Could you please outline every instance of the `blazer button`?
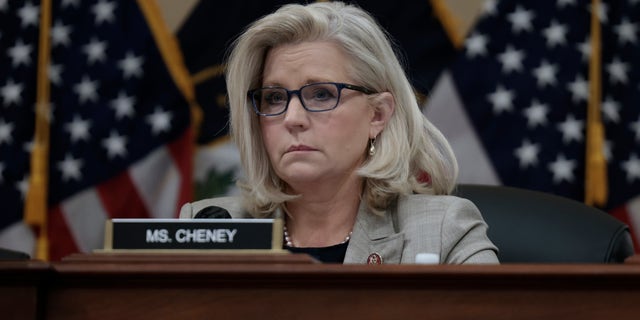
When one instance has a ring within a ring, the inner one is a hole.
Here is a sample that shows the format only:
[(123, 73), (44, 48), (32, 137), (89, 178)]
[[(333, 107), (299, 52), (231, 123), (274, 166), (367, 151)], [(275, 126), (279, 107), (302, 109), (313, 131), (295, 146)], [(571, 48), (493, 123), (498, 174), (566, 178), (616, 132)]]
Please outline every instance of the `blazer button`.
[(381, 256), (377, 253), (372, 253), (368, 256), (367, 260), (367, 264), (374, 264), (379, 265), (383, 263), (383, 260)]

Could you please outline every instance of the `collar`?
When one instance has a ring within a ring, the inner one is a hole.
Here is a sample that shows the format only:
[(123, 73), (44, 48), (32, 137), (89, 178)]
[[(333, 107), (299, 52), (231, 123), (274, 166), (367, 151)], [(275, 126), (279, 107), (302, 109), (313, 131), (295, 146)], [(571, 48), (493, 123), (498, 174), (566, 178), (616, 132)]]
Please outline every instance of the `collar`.
[(395, 231), (393, 217), (397, 208), (397, 204), (390, 206), (389, 210), (381, 216), (375, 215), (367, 210), (365, 202), (361, 201), (359, 207), (351, 238), (347, 250), (344, 261), (345, 264), (362, 264), (367, 263), (371, 264), (382, 263), (396, 264), (400, 263), (401, 259), (404, 240), (404, 234)]

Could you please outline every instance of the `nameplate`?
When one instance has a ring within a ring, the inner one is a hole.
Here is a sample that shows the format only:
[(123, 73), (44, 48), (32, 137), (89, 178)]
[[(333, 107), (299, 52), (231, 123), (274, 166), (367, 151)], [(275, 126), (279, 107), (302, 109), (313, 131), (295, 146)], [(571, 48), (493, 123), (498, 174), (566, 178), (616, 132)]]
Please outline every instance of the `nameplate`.
[(137, 250), (167, 250), (171, 251), (182, 250), (192, 251), (197, 250), (282, 250), (282, 222), (278, 219), (113, 219), (106, 222), (104, 251)]

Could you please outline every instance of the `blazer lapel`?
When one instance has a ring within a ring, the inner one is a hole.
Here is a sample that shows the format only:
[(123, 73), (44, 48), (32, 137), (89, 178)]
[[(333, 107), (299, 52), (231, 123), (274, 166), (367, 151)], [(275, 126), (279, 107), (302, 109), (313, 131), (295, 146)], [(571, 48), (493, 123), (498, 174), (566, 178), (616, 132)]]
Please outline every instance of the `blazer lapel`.
[(395, 232), (391, 212), (387, 212), (382, 216), (378, 216), (367, 211), (364, 201), (361, 201), (353, 232), (345, 255), (344, 264), (359, 264), (368, 263), (370, 259), (381, 258), (381, 263), (397, 264), (401, 262), (404, 239), (404, 234)]

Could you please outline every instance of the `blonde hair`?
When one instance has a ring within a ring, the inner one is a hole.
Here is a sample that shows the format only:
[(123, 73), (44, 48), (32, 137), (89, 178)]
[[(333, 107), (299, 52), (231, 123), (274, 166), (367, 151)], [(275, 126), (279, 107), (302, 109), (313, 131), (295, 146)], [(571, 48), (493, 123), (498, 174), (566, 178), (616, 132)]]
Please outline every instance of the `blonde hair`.
[[(264, 217), (297, 195), (283, 193), (285, 183), (274, 173), (262, 141), (258, 116), (253, 111), (247, 95), (247, 90), (261, 86), (263, 64), (268, 50), (280, 45), (310, 41), (330, 41), (339, 45), (350, 59), (351, 65), (347, 67), (356, 83), (379, 92), (391, 92), (395, 101), (395, 110), (385, 128), (375, 140), (376, 153), (368, 158), (357, 173), (364, 179), (363, 200), (372, 212), (381, 214), (397, 196), (414, 193), (437, 194), (449, 194), (454, 188), (458, 170), (454, 155), (448, 143), (439, 130), (426, 119), (419, 108), (415, 94), (385, 32), (369, 14), (358, 7), (337, 2), (327, 2), (305, 5), (289, 4), (253, 23), (234, 43), (227, 62), (226, 78), (230, 104), (231, 134), (239, 149), (245, 176), (238, 184), (243, 192), (245, 208), (255, 217)], [(419, 181), (418, 177), (428, 175), (428, 181)]]

